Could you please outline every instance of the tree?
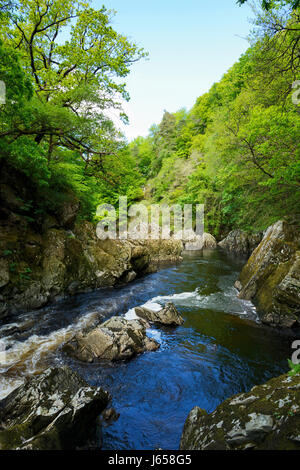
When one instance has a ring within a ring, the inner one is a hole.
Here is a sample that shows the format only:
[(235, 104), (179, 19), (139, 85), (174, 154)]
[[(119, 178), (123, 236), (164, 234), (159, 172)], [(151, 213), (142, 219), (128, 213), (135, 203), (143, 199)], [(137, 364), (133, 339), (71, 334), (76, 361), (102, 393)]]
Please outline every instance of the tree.
[[(300, 5), (300, 0), (262, 0), (261, 3), (263, 9), (267, 11), (271, 10), (274, 6), (279, 4), (283, 5), (289, 5), (293, 8), (291, 9), (297, 9)], [(237, 0), (237, 2), (240, 6), (247, 2), (249, 0)]]
[(291, 71), (293, 81), (298, 77), (300, 65), (300, 8), (293, 11), (282, 9), (277, 11), (275, 10), (265, 13), (257, 12), (257, 17), (255, 23), (256, 27), (252, 35), (252, 43), (256, 45), (257, 51), (260, 51), (260, 66), (256, 68), (261, 70), (265, 75), (266, 79), (270, 79), (270, 73), (277, 76)]
[(0, 138), (17, 139), (31, 136), (35, 144), (46, 150), (49, 162), (57, 150), (63, 148), (71, 150), (81, 157), (87, 166), (103, 167), (103, 158), (116, 152), (119, 147), (119, 136), (110, 120), (105, 114), (105, 109), (114, 107), (120, 109), (120, 98), (129, 99), (124, 85), (121, 81), (129, 72), (131, 64), (145, 56), (145, 52), (116, 32), (110, 25), (113, 12), (103, 7), (99, 10), (92, 9), (85, 3), (68, 0), (19, 0), (16, 9), (7, 20), (1, 23), (0, 38), (5, 39), (10, 47), (19, 51), (22, 63), (31, 76), (34, 87), (34, 96), (29, 105), (31, 118), (25, 122), (17, 118), (5, 125), (0, 134)]

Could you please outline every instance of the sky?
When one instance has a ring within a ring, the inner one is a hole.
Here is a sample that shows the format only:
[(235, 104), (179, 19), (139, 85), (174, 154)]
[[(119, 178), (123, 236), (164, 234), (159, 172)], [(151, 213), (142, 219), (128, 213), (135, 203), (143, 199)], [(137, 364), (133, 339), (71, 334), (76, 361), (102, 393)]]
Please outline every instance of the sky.
[(246, 4), (239, 8), (235, 0), (93, 0), (93, 6), (99, 8), (104, 4), (107, 8), (117, 10), (112, 25), (116, 31), (126, 36), (149, 52), (149, 58), (133, 64), (131, 72), (126, 79), (128, 92), (131, 98), (129, 103), (125, 103), (124, 109), (129, 118), (130, 125), (119, 125), (129, 141), (140, 135), (146, 136), (151, 125), (161, 121), (164, 111), (174, 112), (181, 108), (191, 109), (198, 96), (208, 91), (212, 84), (220, 80), (223, 75), (249, 46), (247, 39), (252, 26), (249, 21), (253, 16), (250, 6)]

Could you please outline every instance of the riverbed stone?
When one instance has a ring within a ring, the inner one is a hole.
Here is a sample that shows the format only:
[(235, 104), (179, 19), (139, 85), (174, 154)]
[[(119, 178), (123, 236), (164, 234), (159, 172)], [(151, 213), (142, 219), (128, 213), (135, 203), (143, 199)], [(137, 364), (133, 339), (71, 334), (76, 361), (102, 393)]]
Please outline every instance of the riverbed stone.
[(101, 415), (102, 419), (107, 422), (110, 423), (114, 421), (117, 421), (120, 416), (120, 412), (119, 414), (114, 408), (108, 408), (103, 411)]
[(78, 333), (68, 342), (63, 347), (63, 351), (73, 357), (84, 362), (92, 362), (96, 359), (111, 361), (116, 361), (129, 359), (134, 356), (145, 351), (153, 351), (159, 348), (159, 344), (153, 339), (146, 336), (146, 329), (147, 323), (143, 320), (128, 320), (122, 317), (114, 316), (96, 328), (87, 333)]
[(169, 325), (178, 326), (183, 324), (184, 320), (172, 302), (167, 302), (164, 308), (158, 311), (154, 311), (144, 307), (136, 307), (135, 310), (136, 315), (141, 318), (152, 323), (164, 325)]
[(272, 379), (265, 384), (253, 387), (250, 392), (240, 394), (226, 400), (218, 406), (214, 412), (208, 414), (199, 407), (195, 407), (189, 414), (185, 423), (181, 439), (180, 450), (226, 450), (232, 449), (236, 450), (247, 449), (272, 450), (300, 450), (300, 442), (297, 438), (300, 434), (300, 374), (292, 375), (284, 374), (279, 377)]
[(69, 449), (74, 449), (79, 445), (84, 445), (87, 440), (92, 437), (96, 427), (97, 417), (106, 407), (110, 399), (109, 393), (100, 388), (90, 386), (76, 373), (66, 366), (59, 368), (50, 368), (40, 375), (26, 379), (25, 383), (10, 394), (0, 402), (0, 449), (54, 450)]

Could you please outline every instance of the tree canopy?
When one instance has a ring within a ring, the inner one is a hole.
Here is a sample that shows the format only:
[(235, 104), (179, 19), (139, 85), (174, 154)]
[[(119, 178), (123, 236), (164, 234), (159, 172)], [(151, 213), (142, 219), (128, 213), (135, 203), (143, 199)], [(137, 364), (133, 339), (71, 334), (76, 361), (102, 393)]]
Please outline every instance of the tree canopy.
[[(112, 28), (111, 21), (115, 12), (105, 8), (95, 9), (87, 2), (68, 0), (20, 0), (12, 3), (1, 2), (0, 37), (0, 79), (6, 83), (7, 101), (0, 111), (1, 126), (0, 133), (0, 145), (14, 165), (31, 175), (41, 185), (61, 171), (69, 175), (65, 181), (73, 182), (73, 186), (86, 192), (87, 186), (91, 186), (91, 199), (95, 193), (95, 181), (102, 192), (104, 180), (108, 186), (118, 185), (119, 169), (122, 165), (119, 150), (124, 147), (124, 139), (108, 115), (113, 108), (118, 111), (121, 118), (126, 119), (121, 106), (122, 101), (129, 99), (124, 81), (133, 63), (146, 56), (145, 51)], [(108, 168), (115, 168), (115, 173)]]

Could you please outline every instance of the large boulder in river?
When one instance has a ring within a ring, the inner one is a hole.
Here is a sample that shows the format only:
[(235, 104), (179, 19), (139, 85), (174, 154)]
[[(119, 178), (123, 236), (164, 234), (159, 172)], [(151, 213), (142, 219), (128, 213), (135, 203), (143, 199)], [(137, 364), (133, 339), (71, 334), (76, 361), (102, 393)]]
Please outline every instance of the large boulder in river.
[(222, 248), (228, 251), (236, 254), (242, 256), (248, 257), (259, 244), (263, 237), (263, 232), (253, 233), (248, 233), (241, 230), (234, 230), (229, 233), (226, 238), (219, 242), (218, 245)]
[(160, 324), (165, 325), (181, 325), (185, 322), (172, 302), (168, 302), (163, 309), (158, 311), (154, 311), (144, 307), (136, 307), (135, 310), (136, 315), (141, 318), (152, 323)]
[(94, 437), (96, 430), (96, 422), (99, 415), (106, 407), (110, 399), (108, 393), (99, 388), (89, 386), (79, 375), (67, 367), (49, 369), (40, 375), (27, 379), (25, 383), (0, 402), (0, 449), (58, 450), (65, 449), (74, 449), (78, 446), (83, 446), (89, 439)]
[(270, 450), (300, 450), (300, 374), (293, 376), (285, 374), (262, 385), (256, 386), (248, 393), (242, 393), (226, 400), (211, 414), (207, 414), (205, 410), (195, 407), (190, 413), (185, 423), (181, 440), (180, 449), (185, 450), (239, 450), (247, 449)]
[(290, 327), (297, 326), (300, 322), (300, 250), (299, 235), (296, 228), (283, 221), (279, 221), (268, 228), (262, 241), (252, 254), (240, 275), (236, 287), (240, 289), (239, 297), (248, 300), (252, 300), (257, 306), (263, 322), (272, 326), (285, 327)]
[(64, 352), (77, 359), (86, 362), (91, 362), (96, 359), (115, 361), (129, 359), (135, 355), (147, 351), (152, 351), (159, 348), (159, 344), (153, 339), (146, 337), (146, 329), (147, 323), (142, 320), (128, 320), (122, 317), (112, 317), (98, 327), (87, 333), (79, 333), (74, 336), (73, 339), (66, 343), (63, 347)]
[(190, 231), (185, 231), (183, 235), (183, 241), (184, 249), (187, 251), (193, 251), (205, 249), (213, 249), (217, 247), (217, 243), (215, 238), (210, 234), (208, 233), (203, 233), (203, 235), (198, 235), (192, 230), (188, 230)]

